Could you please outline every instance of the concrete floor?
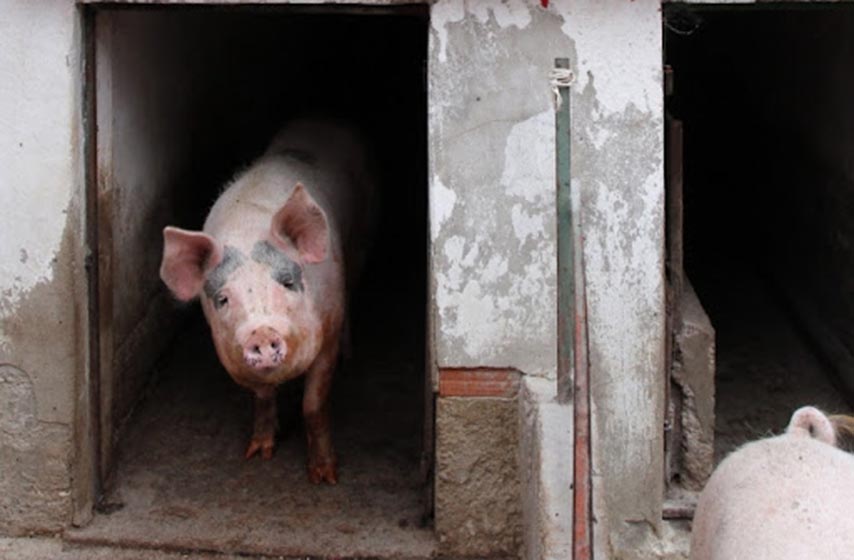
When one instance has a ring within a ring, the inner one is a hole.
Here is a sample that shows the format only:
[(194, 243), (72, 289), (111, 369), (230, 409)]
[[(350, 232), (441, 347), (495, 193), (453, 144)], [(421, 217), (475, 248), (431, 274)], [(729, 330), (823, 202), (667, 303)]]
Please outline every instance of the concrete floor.
[(243, 560), (254, 557), (246, 556), (225, 555), (213, 553), (182, 551), (184, 552), (166, 552), (154, 549), (124, 548), (75, 544), (64, 541), (58, 538), (36, 537), (32, 538), (0, 538), (0, 557), (4, 560), (239, 560)]
[(716, 330), (717, 355), (715, 456), (717, 463), (732, 450), (749, 441), (784, 431), (793, 411), (800, 406), (810, 404), (832, 413), (851, 410), (842, 392), (837, 388), (832, 377), (807, 345), (793, 323), (793, 317), (782, 308), (769, 285), (750, 272), (752, 268), (734, 263), (721, 262), (692, 279)]
[[(307, 556), (292, 557), (263, 555), (235, 554), (185, 550), (178, 552), (172, 552), (155, 549), (137, 548), (125, 548), (118, 546), (110, 546), (73, 543), (58, 538), (46, 537), (26, 537), (10, 538), (0, 537), (0, 559), (5, 560), (272, 560), (309, 560)], [(446, 557), (441, 560), (510, 560), (504, 559), (454, 558)], [(399, 557), (395, 560), (420, 560), (416, 558)]]
[(338, 374), (333, 394), (334, 436), (339, 457), (339, 484), (335, 487), (310, 485), (305, 474), (305, 446), (300, 414), (300, 383), (287, 384), (280, 393), (280, 440), (272, 461), (242, 459), (251, 424), (251, 398), (233, 383), (216, 361), (206, 324), (196, 319), (167, 356), (158, 379), (122, 436), (115, 482), (100, 512), (89, 526), (67, 532), (66, 539), (74, 545), (145, 548), (179, 552), (187, 550), (284, 556), (428, 558), (435, 553), (435, 539), (426, 514), (426, 485), (420, 470), (423, 375), (423, 326), (411, 325), (411, 305), (378, 292), (372, 305), (384, 305), (381, 316), (374, 309), (355, 324), (353, 359)]

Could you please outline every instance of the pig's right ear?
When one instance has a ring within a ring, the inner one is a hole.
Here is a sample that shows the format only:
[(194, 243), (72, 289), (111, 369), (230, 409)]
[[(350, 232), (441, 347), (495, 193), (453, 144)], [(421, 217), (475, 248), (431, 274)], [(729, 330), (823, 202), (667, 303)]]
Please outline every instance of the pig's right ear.
[(297, 183), (286, 201), (273, 217), (271, 225), (271, 229), (273, 236), (286, 244), (291, 242), (299, 253), (303, 261), (309, 263), (320, 263), (326, 258), (328, 250), (329, 228), (325, 213), (301, 183)]
[(217, 265), (222, 260), (222, 250), (218, 242), (208, 235), (201, 232), (188, 231), (169, 226), (163, 230), (164, 242), (163, 256), (160, 271), (161, 278), (178, 300), (188, 301), (198, 296), (202, 289), (205, 281), (205, 271)]

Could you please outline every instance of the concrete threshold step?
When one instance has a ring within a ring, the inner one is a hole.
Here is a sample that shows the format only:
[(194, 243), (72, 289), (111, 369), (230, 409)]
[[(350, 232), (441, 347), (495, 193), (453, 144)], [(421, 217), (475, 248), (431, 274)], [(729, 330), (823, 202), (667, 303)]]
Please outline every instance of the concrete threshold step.
[[(229, 554), (212, 551), (186, 550), (166, 550), (143, 546), (113, 545), (73, 542), (57, 537), (0, 537), (0, 560), (254, 560), (355, 560), (362, 557), (337, 556), (333, 557), (285, 556), (245, 554)], [(429, 557), (395, 557), (394, 560), (427, 560)], [(464, 560), (513, 560), (508, 558), (467, 558)], [(432, 557), (436, 560), (462, 560), (452, 557)]]

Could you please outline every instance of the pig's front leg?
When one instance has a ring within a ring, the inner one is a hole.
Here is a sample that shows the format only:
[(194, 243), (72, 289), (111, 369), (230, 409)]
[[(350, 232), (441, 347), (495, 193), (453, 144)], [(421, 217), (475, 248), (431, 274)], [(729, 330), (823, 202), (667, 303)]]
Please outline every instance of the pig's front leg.
[(328, 399), (331, 386), (332, 376), (337, 360), (338, 349), (337, 344), (324, 350), (306, 374), (303, 408), (308, 447), (308, 475), (311, 482), (317, 484), (324, 482), (331, 484), (337, 484), (337, 463), (331, 439), (331, 426), (330, 409)]
[(253, 434), (245, 454), (246, 459), (252, 458), (259, 450), (263, 459), (271, 459), (274, 448), (274, 441), (278, 425), (275, 387), (266, 387), (254, 390), (254, 421)]

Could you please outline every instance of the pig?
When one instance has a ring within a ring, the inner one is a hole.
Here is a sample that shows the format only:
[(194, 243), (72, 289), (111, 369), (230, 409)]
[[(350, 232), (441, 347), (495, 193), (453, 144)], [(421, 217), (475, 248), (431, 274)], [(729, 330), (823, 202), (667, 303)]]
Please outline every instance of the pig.
[(697, 560), (801, 560), (807, 559), (840, 560), (854, 558), (854, 456), (837, 447), (837, 423), (846, 417), (829, 417), (815, 407), (804, 407), (795, 411), (784, 434), (749, 443), (733, 452), (716, 468), (700, 496), (693, 523), (690, 559)]
[(339, 124), (315, 120), (299, 120), (283, 128), (263, 154), (224, 189), (209, 212), (201, 232), (168, 226), (163, 230), (164, 248), (159, 276), (179, 301), (200, 299), (219, 360), (236, 383), (254, 393), (254, 425), (244, 457), (272, 458), (277, 427), (276, 392), (279, 384), (305, 375), (302, 407), (308, 447), (307, 471), (311, 483), (337, 484), (337, 460), (331, 440), (329, 397), (333, 373), (338, 361), (347, 303), (348, 265), (358, 267), (360, 234), (371, 229), (364, 224), (368, 202), (374, 191), (369, 162), (361, 139), (353, 130)]

